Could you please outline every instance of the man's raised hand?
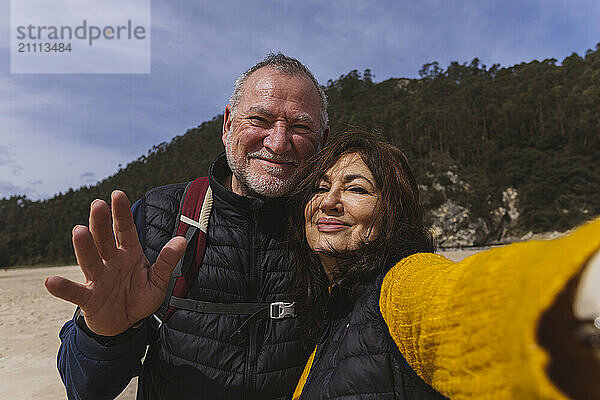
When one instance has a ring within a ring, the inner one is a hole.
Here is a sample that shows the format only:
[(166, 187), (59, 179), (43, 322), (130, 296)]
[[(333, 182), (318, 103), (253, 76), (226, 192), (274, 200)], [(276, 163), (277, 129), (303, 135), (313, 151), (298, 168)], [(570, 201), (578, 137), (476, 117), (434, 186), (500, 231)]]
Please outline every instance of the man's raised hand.
[(182, 237), (173, 237), (162, 249), (154, 265), (150, 266), (141, 248), (126, 195), (120, 191), (114, 191), (111, 196), (112, 215), (106, 202), (97, 199), (90, 205), (89, 229), (84, 226), (75, 226), (72, 233), (72, 239), (77, 261), (86, 279), (85, 284), (80, 284), (58, 276), (47, 277), (45, 284), (48, 291), (53, 295), (78, 305), (81, 309), (88, 327), (98, 335), (112, 336), (123, 332), (138, 321), (152, 314), (163, 301), (172, 271), (185, 251), (187, 241)]

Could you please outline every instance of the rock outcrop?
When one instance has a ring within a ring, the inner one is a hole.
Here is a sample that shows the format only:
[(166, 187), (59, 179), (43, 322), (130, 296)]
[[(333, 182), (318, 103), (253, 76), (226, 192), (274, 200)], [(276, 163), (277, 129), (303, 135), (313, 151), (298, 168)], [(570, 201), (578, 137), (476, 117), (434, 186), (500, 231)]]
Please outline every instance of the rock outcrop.
[[(489, 210), (488, 214), (483, 216), (473, 216), (470, 204), (461, 204), (459, 198), (465, 198), (469, 196), (459, 196), (471, 192), (471, 186), (460, 178), (454, 170), (449, 170), (435, 178), (430, 172), (427, 176), (432, 182), (430, 187), (421, 185), (420, 189), (428, 193), (430, 198), (443, 198), (444, 200), (442, 204), (428, 211), (432, 227), (432, 233), (438, 247), (451, 248), (490, 245), (510, 242), (520, 239), (511, 235), (511, 229), (515, 226), (520, 214), (518, 207), (518, 192), (515, 188), (509, 187), (502, 192), (502, 205)], [(491, 202), (487, 202), (491, 207)]]

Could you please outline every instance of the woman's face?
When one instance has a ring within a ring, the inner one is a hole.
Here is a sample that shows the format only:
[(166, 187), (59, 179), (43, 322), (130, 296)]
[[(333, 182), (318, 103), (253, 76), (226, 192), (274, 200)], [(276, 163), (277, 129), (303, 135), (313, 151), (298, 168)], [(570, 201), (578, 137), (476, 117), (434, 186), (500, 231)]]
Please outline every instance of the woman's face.
[(320, 182), (317, 190), (305, 208), (305, 230), (308, 243), (312, 250), (332, 250), (340, 251), (357, 249), (362, 242), (372, 240), (377, 236), (379, 227), (376, 223), (377, 206), (380, 196), (380, 191), (377, 187), (371, 172), (358, 153), (353, 153), (341, 157), (333, 167), (328, 170)]

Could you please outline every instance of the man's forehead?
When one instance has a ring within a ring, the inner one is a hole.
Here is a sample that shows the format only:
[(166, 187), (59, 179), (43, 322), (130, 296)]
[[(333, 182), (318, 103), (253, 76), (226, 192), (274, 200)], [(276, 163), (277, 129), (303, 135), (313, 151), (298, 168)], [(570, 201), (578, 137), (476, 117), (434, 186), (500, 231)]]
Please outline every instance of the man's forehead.
[(316, 123), (315, 119), (311, 115), (310, 113), (301, 108), (295, 109), (288, 109), (282, 110), (277, 107), (266, 107), (259, 105), (254, 105), (246, 109), (242, 110), (242, 115), (249, 115), (254, 114), (265, 117), (271, 119), (276, 119), (280, 117), (283, 112), (283, 117), (288, 120), (298, 122), (303, 122), (311, 124)]
[(293, 75), (281, 72), (271, 68), (263, 67), (248, 77), (243, 87), (241, 101), (260, 101), (261, 99), (276, 98), (309, 105), (319, 105), (321, 100), (318, 92), (312, 81), (307, 77), (301, 74), (297, 74)]

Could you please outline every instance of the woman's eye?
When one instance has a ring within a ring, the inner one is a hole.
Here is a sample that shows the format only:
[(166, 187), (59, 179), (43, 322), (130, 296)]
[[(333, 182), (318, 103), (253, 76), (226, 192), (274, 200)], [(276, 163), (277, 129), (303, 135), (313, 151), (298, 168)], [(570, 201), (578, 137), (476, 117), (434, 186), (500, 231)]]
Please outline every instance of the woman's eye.
[(323, 193), (329, 191), (329, 188), (325, 186), (320, 186), (316, 188), (316, 192), (319, 193)]
[(364, 194), (368, 194), (369, 192), (365, 189), (361, 187), (357, 186), (352, 186), (354, 187), (350, 187), (348, 190), (355, 193)]

